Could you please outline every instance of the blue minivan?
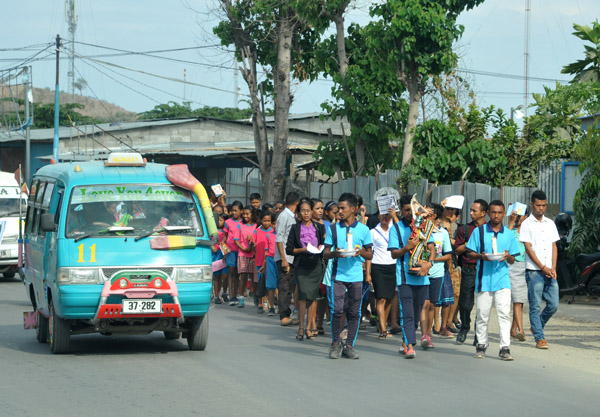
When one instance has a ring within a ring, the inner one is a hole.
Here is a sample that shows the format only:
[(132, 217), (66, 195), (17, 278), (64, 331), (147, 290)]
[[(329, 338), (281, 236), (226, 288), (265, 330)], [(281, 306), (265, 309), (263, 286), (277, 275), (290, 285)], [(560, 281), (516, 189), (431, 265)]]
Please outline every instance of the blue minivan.
[[(183, 334), (191, 350), (205, 350), (208, 338), (208, 314), (212, 285), (211, 246), (216, 242), (212, 232), (216, 230), (204, 187), (191, 177), (198, 186), (185, 188), (174, 184), (167, 174), (170, 167), (162, 164), (148, 163), (138, 153), (111, 154), (106, 162), (98, 161), (51, 164), (42, 168), (33, 177), (25, 224), (24, 243), (25, 263), (22, 271), (27, 292), (37, 316), (37, 340), (42, 343), (49, 342), (53, 353), (69, 352), (71, 336), (93, 333), (110, 334), (147, 334), (153, 331), (162, 331), (167, 339), (177, 339)], [(183, 165), (185, 174), (190, 176), (187, 166)]]

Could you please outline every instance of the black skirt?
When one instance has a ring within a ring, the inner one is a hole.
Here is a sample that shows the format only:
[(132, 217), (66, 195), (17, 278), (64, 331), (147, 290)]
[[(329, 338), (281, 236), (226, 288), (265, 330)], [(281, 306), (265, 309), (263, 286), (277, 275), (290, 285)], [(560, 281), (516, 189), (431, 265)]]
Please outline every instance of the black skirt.
[(396, 287), (396, 264), (387, 265), (377, 264), (371, 264), (371, 275), (376, 299), (384, 298), (389, 299), (393, 299)]
[(295, 269), (295, 275), (298, 287), (298, 296), (299, 300), (307, 300), (311, 301), (320, 298), (320, 285), (323, 278), (324, 272), (321, 261), (315, 267), (308, 269), (301, 266)]

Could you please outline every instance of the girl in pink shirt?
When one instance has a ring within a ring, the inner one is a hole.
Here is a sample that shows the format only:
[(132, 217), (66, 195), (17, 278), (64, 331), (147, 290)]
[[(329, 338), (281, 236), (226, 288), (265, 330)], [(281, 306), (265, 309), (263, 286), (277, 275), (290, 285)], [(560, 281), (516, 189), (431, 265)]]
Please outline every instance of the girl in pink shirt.
[(239, 279), (238, 294), (238, 308), (244, 308), (244, 296), (248, 280), (252, 278), (253, 287), (256, 287), (257, 277), (257, 272), (254, 259), (255, 255), (255, 247), (254, 232), (256, 228), (255, 216), (252, 206), (247, 206), (242, 211), (242, 222), (238, 224), (238, 232), (235, 238), (235, 243), (239, 249), (238, 266)]
[[(225, 236), (225, 241), (227, 246), (231, 252), (226, 256), (226, 263), (228, 267), (228, 286), (231, 296), (229, 303), (230, 306), (238, 305), (238, 301), (236, 297), (238, 274), (237, 264), (239, 247), (235, 243), (235, 238), (239, 231), (237, 226), (241, 221), (241, 216), (243, 208), (243, 204), (237, 200), (232, 203), (231, 209), (229, 213), (231, 217), (226, 220), (224, 228)], [(224, 301), (228, 295), (224, 295)], [(242, 291), (239, 292), (243, 295)]]

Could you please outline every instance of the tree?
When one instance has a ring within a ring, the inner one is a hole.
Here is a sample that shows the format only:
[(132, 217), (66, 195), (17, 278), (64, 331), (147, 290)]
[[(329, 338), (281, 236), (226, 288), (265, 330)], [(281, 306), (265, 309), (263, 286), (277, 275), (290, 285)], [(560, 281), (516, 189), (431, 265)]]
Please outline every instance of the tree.
[(571, 83), (580, 82), (585, 82), (589, 81), (596, 82), (600, 82), (600, 24), (597, 19), (595, 22), (592, 22), (592, 27), (576, 24), (572, 25), (575, 30), (573, 34), (584, 41), (591, 42), (593, 45), (585, 45), (585, 58), (564, 66), (561, 72), (567, 74), (575, 75)]
[(83, 90), (86, 88), (87, 88), (88, 84), (86, 80), (82, 78), (78, 78), (73, 84), (74, 88), (77, 88), (75, 89), (79, 90), (79, 94), (82, 95)]
[[(84, 109), (85, 105), (78, 103), (59, 104), (59, 126), (71, 126), (71, 122), (78, 124), (92, 124), (97, 122), (94, 118), (83, 115), (76, 110), (80, 109)], [(54, 103), (45, 104), (37, 103), (33, 103), (33, 113), (34, 115), (33, 128), (50, 128), (54, 127)]]
[[(290, 81), (293, 76), (301, 80), (306, 80), (317, 77), (309, 65), (311, 53), (317, 40), (326, 26), (306, 23), (302, 16), (312, 15), (321, 2), (297, 0), (292, 1), (278, 0), (220, 0), (223, 19), (213, 31), (220, 38), (223, 45), (234, 45), (236, 52), (236, 59), (242, 63), (241, 73), (248, 86), (250, 92), (256, 151), (262, 179), (264, 199), (268, 201), (274, 201), (283, 197), (287, 163), (289, 109), (291, 104)], [(260, 96), (263, 90), (272, 94), (275, 105), (275, 129), (272, 151), (269, 155), (269, 144), (263, 120)], [(268, 80), (259, 85), (256, 68), (258, 63), (270, 69)]]
[[(343, 78), (339, 68), (338, 56), (335, 52), (338, 47), (336, 35), (324, 40), (321, 44), (316, 57), (322, 72), (334, 80), (332, 91), (333, 100), (321, 105), (334, 119), (346, 117), (351, 126), (350, 136), (347, 140), (350, 154), (356, 156), (355, 172), (373, 174), (379, 170), (391, 166), (395, 159), (397, 144), (393, 143), (399, 131), (404, 131), (407, 109), (406, 102), (401, 96), (404, 89), (395, 74), (384, 71), (372, 60), (366, 58), (369, 51), (366, 45), (364, 28), (354, 24), (349, 27), (345, 42), (347, 53), (348, 65)], [(351, 172), (346, 150), (345, 140), (334, 142), (328, 140), (321, 142), (314, 158), (320, 161), (319, 170), (327, 175), (333, 175), (338, 167), (348, 176)], [(387, 86), (382, 93), (382, 85)]]
[(370, 36), (367, 37), (372, 58), (389, 71), (396, 74), (408, 92), (409, 98), (408, 102), (409, 106), (407, 125), (404, 134), (404, 143), (402, 161), (402, 167), (406, 166), (412, 158), (413, 139), (419, 111), (419, 105), (429, 75), (437, 75), (451, 70), (456, 65), (457, 57), (452, 48), (453, 44), (462, 34), (464, 28), (456, 23), (458, 15), (464, 10), (470, 9), (483, 2), (483, 0), (448, 0), (444, 1), (430, 0), (389, 0), (384, 3), (373, 6), (370, 14), (378, 19), (367, 24)]
[(225, 108), (206, 106), (195, 109), (191, 109), (191, 104), (188, 102), (182, 104), (171, 101), (157, 105), (152, 109), (138, 114), (138, 120), (165, 119), (177, 118), (200, 117), (208, 117), (229, 120), (236, 120), (247, 119), (251, 117), (252, 113), (252, 109)]

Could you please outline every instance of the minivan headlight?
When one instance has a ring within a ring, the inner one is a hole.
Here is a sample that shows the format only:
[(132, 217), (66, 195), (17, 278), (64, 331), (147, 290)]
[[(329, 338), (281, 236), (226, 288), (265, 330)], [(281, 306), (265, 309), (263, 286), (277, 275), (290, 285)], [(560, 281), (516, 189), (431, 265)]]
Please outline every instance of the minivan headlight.
[(206, 266), (192, 267), (177, 267), (175, 270), (175, 281), (180, 283), (187, 282), (212, 282), (212, 265), (204, 265)]
[(82, 284), (96, 284), (101, 283), (100, 277), (99, 270), (95, 268), (59, 268), (58, 273), (58, 281), (57, 279), (59, 285)]

